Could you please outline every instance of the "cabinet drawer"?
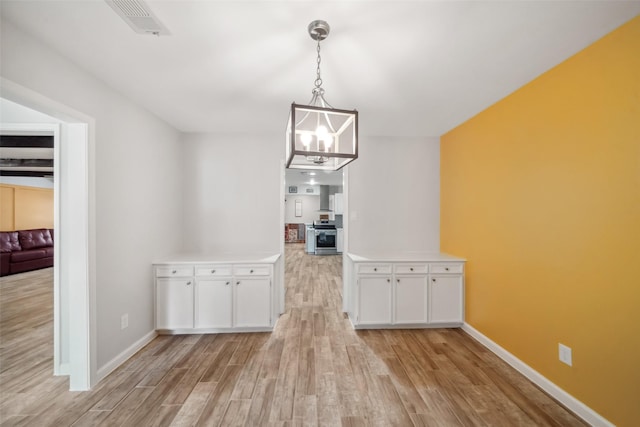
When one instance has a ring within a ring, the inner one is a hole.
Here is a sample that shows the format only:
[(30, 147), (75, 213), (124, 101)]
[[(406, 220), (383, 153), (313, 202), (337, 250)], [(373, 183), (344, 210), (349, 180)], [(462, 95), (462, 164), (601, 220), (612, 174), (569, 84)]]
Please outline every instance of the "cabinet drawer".
[(358, 268), (358, 274), (391, 274), (392, 270), (392, 266), (389, 264), (359, 264), (357, 268)]
[(155, 272), (157, 277), (188, 277), (193, 276), (193, 266), (157, 266)]
[(426, 274), (428, 271), (428, 264), (396, 264), (395, 267), (395, 273), (400, 274)]
[(196, 266), (196, 276), (201, 277), (232, 276), (232, 267), (229, 265), (205, 265), (203, 266)]
[(443, 263), (441, 264), (430, 264), (430, 273), (445, 274), (459, 274), (463, 273), (463, 263)]
[(235, 266), (234, 271), (235, 275), (240, 276), (267, 276), (271, 274), (270, 266), (266, 265), (242, 265), (240, 266)]

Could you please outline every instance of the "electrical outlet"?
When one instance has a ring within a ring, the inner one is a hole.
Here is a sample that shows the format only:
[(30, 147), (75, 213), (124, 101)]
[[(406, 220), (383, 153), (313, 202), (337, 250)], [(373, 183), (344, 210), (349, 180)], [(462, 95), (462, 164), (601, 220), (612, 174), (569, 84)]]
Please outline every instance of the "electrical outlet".
[(572, 349), (560, 343), (559, 344), (559, 360), (564, 363), (570, 366), (572, 366)]
[(121, 317), (121, 330), (126, 329), (128, 326), (128, 314), (123, 314)]

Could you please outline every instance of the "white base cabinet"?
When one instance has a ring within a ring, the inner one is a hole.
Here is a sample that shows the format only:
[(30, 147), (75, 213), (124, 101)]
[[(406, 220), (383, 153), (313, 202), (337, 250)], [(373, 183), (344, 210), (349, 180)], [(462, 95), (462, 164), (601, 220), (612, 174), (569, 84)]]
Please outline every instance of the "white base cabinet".
[(234, 326), (239, 327), (261, 327), (268, 326), (271, 321), (270, 303), (266, 304), (271, 299), (270, 283), (269, 279), (245, 278), (237, 278), (235, 283), (234, 316)]
[(194, 293), (193, 279), (189, 278), (161, 278), (157, 280), (156, 289), (156, 328), (161, 329), (165, 329), (174, 328), (178, 329), (187, 328), (193, 328), (194, 324), (194, 309), (193, 305)]
[(350, 319), (356, 328), (447, 327), (461, 326), (464, 321), (464, 264), (463, 260), (443, 255), (424, 257), (428, 260), (418, 262), (394, 260), (393, 262), (348, 254), (350, 276), (344, 292), (349, 298), (346, 305)]
[(270, 331), (274, 326), (273, 264), (210, 264), (155, 265), (155, 298), (156, 330), (166, 333), (196, 333), (219, 332)]
[(433, 324), (439, 324), (462, 323), (463, 319), (463, 277), (458, 274), (453, 274), (449, 276), (439, 275), (432, 275), (430, 278), (430, 292), (429, 321)]
[(418, 276), (396, 276), (394, 285), (395, 291), (394, 318), (394, 324), (419, 324), (427, 322), (427, 288), (428, 284), (426, 275), (420, 275)]
[(197, 282), (197, 291), (195, 296), (196, 314), (196, 328), (230, 328), (233, 326), (232, 315), (233, 287), (231, 283), (231, 278), (225, 279), (199, 279)]
[(392, 315), (392, 287), (390, 277), (380, 276), (382, 277), (367, 276), (359, 278), (359, 285), (360, 291), (358, 294), (358, 304), (359, 308), (358, 317), (358, 324), (373, 324), (390, 323)]

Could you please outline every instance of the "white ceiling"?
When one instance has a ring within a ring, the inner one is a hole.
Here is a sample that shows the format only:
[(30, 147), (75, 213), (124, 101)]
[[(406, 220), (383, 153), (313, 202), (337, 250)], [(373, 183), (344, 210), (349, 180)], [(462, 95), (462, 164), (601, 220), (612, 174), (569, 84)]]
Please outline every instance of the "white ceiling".
[(290, 102), (307, 103), (315, 76), (315, 42), (308, 36), (306, 27), (313, 19), (326, 19), (332, 28), (329, 38), (322, 43), (322, 73), (327, 100), (335, 107), (360, 110), (360, 135), (440, 136), (640, 13), (640, 1), (224, 1), (147, 1), (156, 15), (169, 29), (171, 36), (138, 35), (102, 0), (67, 1), (0, 1), (2, 17), (36, 37), (183, 132), (284, 132)]
[(285, 169), (285, 186), (293, 185), (297, 186), (308, 185), (330, 185), (339, 186), (343, 185), (343, 170), (335, 171), (309, 171), (297, 169)]

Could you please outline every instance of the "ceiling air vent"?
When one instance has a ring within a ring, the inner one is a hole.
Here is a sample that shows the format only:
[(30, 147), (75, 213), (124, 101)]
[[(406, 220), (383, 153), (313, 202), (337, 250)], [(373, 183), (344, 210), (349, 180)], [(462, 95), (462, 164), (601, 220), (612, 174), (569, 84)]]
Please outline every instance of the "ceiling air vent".
[(143, 0), (105, 0), (108, 5), (136, 32), (141, 34), (170, 35), (169, 31), (158, 19), (153, 13), (148, 5)]

